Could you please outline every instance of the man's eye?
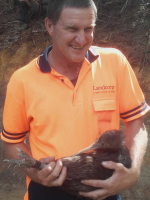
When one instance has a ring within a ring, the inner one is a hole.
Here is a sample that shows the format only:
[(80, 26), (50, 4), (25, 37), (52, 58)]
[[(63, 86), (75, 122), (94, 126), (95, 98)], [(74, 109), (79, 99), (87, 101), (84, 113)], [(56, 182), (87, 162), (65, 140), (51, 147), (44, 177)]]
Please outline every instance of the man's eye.
[(89, 27), (84, 30), (87, 32), (92, 32), (93, 30), (93, 28), (91, 27)]
[(77, 28), (71, 27), (70, 26), (67, 30), (71, 31), (69, 32), (73, 32), (77, 31)]

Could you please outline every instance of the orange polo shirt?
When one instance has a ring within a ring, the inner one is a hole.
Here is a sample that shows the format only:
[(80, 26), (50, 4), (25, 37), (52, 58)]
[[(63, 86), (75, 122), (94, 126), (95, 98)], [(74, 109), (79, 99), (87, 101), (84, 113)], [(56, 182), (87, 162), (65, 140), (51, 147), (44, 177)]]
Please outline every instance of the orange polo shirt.
[(71, 81), (66, 77), (60, 74), (50, 67), (47, 60), (47, 54), (53, 47), (46, 48), (45, 53), (34, 60), (26, 66), (19, 69), (13, 74), (8, 85), (3, 118), (4, 129), (1, 134), (1, 138), (5, 141), (11, 143), (16, 143), (24, 141), (27, 132), (29, 132), (29, 137), (32, 154), (35, 159), (39, 159), (45, 157), (55, 155), (56, 159), (62, 157), (71, 155), (92, 144), (104, 131), (112, 129), (119, 129), (119, 124), (120, 116), (125, 123), (143, 116), (149, 110), (149, 106), (145, 102), (144, 97), (133, 71), (125, 56), (118, 50), (111, 48), (107, 48), (91, 47), (87, 53), (82, 65), (75, 88)]

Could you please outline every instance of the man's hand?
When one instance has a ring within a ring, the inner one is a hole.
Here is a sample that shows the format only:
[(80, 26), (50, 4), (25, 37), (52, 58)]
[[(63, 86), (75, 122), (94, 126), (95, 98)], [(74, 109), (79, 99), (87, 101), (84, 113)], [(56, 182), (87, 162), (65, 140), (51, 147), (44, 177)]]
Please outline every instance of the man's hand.
[(47, 163), (46, 167), (45, 167), (41, 170), (39, 170), (32, 168), (27, 172), (27, 174), (33, 181), (41, 184), (45, 186), (51, 187), (52, 186), (61, 186), (63, 183), (66, 177), (67, 170), (65, 166), (63, 166), (61, 159), (57, 160), (57, 162), (53, 161), (56, 159), (53, 157), (46, 157), (48, 158), (44, 158), (40, 159), (40, 163), (41, 162)]
[(44, 0), (35, 0), (36, 3), (40, 3)]
[[(61, 186), (64, 181), (66, 177), (67, 171), (66, 167), (62, 165), (62, 163), (61, 159), (57, 160), (57, 162), (55, 162), (55, 157), (54, 156), (50, 157), (40, 159), (40, 163), (41, 162), (48, 164), (41, 170), (40, 170), (33, 168), (28, 169), (30, 170), (24, 169), (23, 170), (33, 181), (49, 187), (54, 186)], [(19, 155), (18, 154), (18, 148), (26, 153), (30, 156), (32, 157), (32, 155), (26, 144), (24, 142), (16, 143), (9, 143), (5, 142), (5, 148), (8, 156), (12, 159), (20, 159)]]
[(128, 122), (125, 122), (126, 130), (126, 144), (130, 152), (132, 163), (132, 167), (129, 169), (125, 168), (122, 164), (116, 163), (109, 161), (105, 165), (103, 161), (103, 166), (110, 169), (114, 169), (114, 172), (112, 176), (108, 179), (103, 181), (101, 180), (86, 180), (82, 183), (89, 185), (99, 188), (103, 188), (102, 189), (98, 189), (92, 192), (86, 193), (81, 192), (81, 195), (92, 198), (92, 199), (101, 200), (109, 196), (111, 196), (128, 189), (130, 188), (137, 182), (140, 175), (140, 171), (147, 144), (147, 132), (143, 123), (143, 118), (139, 118)]
[[(103, 162), (102, 165), (107, 168), (115, 170), (113, 174), (109, 179), (103, 180), (84, 180), (81, 182), (87, 185), (90, 185), (97, 188), (97, 190), (90, 192), (80, 192), (80, 193), (82, 196), (91, 198), (97, 200), (102, 200), (108, 197), (108, 196), (112, 196), (125, 190), (128, 189), (134, 185), (138, 180), (139, 174), (133, 170), (132, 168), (128, 169), (123, 166), (123, 165), (119, 163), (115, 163), (111, 161), (107, 161), (109, 162)], [(102, 189), (99, 189), (100, 188)]]

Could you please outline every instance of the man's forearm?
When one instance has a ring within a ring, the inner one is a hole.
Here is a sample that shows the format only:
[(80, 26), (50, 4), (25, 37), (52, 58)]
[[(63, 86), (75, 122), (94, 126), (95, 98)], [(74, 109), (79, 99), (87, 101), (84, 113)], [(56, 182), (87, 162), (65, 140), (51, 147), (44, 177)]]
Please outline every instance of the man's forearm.
[[(9, 157), (9, 158), (14, 159), (20, 160), (21, 159), (18, 154), (19, 153), (17, 149), (18, 148), (29, 155), (30, 156), (32, 157), (32, 155), (29, 149), (28, 150), (28, 146), (23, 142), (17, 143), (12, 144), (14, 143), (6, 143), (5, 141), (5, 148), (6, 152)], [(23, 172), (30, 177), (30, 171), (34, 171), (32, 168), (32, 170), (25, 167), (23, 167), (22, 169), (22, 173)]]
[(20, 159), (20, 157), (19, 157), (17, 148), (18, 148), (23, 151), (27, 153), (28, 155), (32, 157), (32, 155), (29, 149), (28, 150), (28, 146), (23, 142), (17, 143), (9, 143), (5, 142), (5, 149), (8, 156), (12, 159)]
[(130, 153), (132, 161), (132, 167), (140, 172), (141, 167), (143, 159), (146, 149), (148, 139), (147, 138), (147, 132), (145, 126), (144, 126), (142, 118), (140, 118), (133, 121), (129, 122), (125, 124), (126, 126), (126, 142), (127, 146), (130, 151)]
[[(23, 167), (22, 170), (29, 178), (35, 182), (51, 187), (52, 186), (61, 186), (64, 181), (66, 177), (66, 168), (64, 167), (63, 166), (61, 161), (59, 159), (56, 163), (55, 161), (55, 157), (54, 156), (50, 156), (52, 157), (43, 158), (41, 162), (43, 162), (47, 164), (42, 170), (40, 170), (33, 168), (27, 169), (29, 168)], [(19, 155), (18, 157), (18, 152), (17, 148), (25, 152), (32, 157), (31, 153), (28, 148), (26, 144), (23, 142), (14, 144), (9, 143), (5, 143), (5, 148), (8, 155), (11, 159), (20, 159)], [(59, 178), (56, 178), (57, 176)], [(54, 174), (53, 172), (54, 169)], [(56, 177), (55, 176), (56, 174)]]

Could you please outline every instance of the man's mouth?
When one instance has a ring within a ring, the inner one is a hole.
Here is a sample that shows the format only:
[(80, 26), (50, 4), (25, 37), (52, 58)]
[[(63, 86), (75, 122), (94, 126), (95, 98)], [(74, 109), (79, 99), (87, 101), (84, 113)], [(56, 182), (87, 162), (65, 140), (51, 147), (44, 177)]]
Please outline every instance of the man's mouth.
[(72, 48), (78, 50), (82, 50), (83, 48), (83, 47), (71, 46)]

